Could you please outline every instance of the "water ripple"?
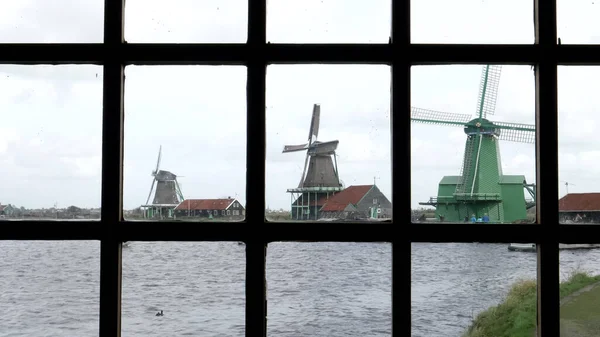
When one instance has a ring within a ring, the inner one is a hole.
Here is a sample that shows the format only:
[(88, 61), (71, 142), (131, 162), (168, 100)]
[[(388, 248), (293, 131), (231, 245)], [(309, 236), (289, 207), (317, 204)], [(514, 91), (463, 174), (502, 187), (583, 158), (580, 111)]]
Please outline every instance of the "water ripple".
[[(274, 336), (391, 336), (391, 244), (321, 243), (275, 243), (268, 246), (267, 264), (268, 334)], [(245, 336), (245, 246), (233, 242), (199, 243), (133, 242), (123, 250), (122, 331), (123, 337), (152, 336)], [(95, 241), (76, 242), (72, 241), (0, 241), (0, 309), (3, 313), (0, 328), (0, 337), (99, 336), (99, 243)], [(164, 309), (164, 316), (156, 318), (155, 313)]]

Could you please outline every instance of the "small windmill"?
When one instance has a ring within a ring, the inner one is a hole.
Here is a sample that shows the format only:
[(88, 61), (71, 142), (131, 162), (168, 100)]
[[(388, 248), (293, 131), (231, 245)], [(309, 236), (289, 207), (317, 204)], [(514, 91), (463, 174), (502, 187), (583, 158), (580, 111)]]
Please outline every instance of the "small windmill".
[(339, 179), (337, 167), (337, 160), (335, 151), (339, 143), (338, 140), (323, 142), (317, 141), (320, 121), (320, 104), (314, 104), (313, 109), (313, 113), (309, 130), (308, 142), (301, 145), (290, 145), (284, 146), (283, 153), (302, 151), (306, 151), (305, 162), (303, 172), (298, 187), (341, 187)]
[(411, 118), (413, 122), (431, 124), (463, 127), (467, 136), (461, 172), (459, 176), (446, 176), (440, 181), (437, 198), (419, 204), (436, 206), (436, 217), (442, 215), (448, 221), (463, 221), (465, 217), (470, 218), (474, 213), (478, 218), (488, 213), (491, 222), (509, 222), (526, 219), (526, 210), (533, 205), (525, 201), (524, 188), (535, 198), (534, 184), (527, 184), (523, 175), (503, 175), (501, 166), (499, 140), (527, 143), (535, 143), (535, 125), (491, 121), (486, 118), (494, 113), (501, 70), (500, 65), (485, 65), (482, 72), (477, 105), (476, 116), (435, 111), (412, 107)]
[[(161, 216), (165, 210), (170, 218), (171, 218), (173, 210), (184, 198), (179, 185), (176, 175), (169, 171), (159, 169), (160, 165), (162, 150), (162, 146), (160, 146), (158, 156), (156, 167), (152, 172), (153, 179), (148, 197), (145, 206), (150, 207), (149, 217), (153, 217), (157, 213)], [(150, 205), (149, 202), (153, 192), (156, 183), (156, 188), (153, 200)]]
[(312, 117), (309, 129), (308, 142), (300, 145), (290, 145), (284, 146), (283, 153), (306, 151), (306, 154), (303, 171), (297, 188), (287, 190), (288, 193), (292, 193), (292, 200), (297, 192), (300, 195), (292, 203), (292, 219), (318, 219), (319, 199), (326, 198), (343, 189), (338, 171), (336, 151), (339, 141), (337, 140), (322, 142), (317, 140), (319, 131), (320, 119), (320, 104), (314, 104)]

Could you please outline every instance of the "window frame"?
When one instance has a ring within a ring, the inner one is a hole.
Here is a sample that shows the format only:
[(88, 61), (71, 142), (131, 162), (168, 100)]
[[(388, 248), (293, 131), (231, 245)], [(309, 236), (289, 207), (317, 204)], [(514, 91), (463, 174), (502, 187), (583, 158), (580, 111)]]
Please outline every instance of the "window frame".
[[(5, 222), (0, 232), (0, 240), (100, 240), (100, 337), (120, 336), (121, 318), (121, 250), (123, 241), (242, 241), (246, 243), (246, 336), (266, 335), (266, 301), (265, 270), (266, 244), (276, 241), (392, 242), (392, 315), (394, 336), (405, 336), (411, 333), (410, 299), (411, 242), (486, 242), (490, 243), (533, 242), (538, 243), (538, 333), (543, 337), (559, 335), (559, 307), (558, 242), (569, 243), (599, 243), (600, 229), (592, 225), (558, 226), (557, 65), (600, 65), (600, 46), (557, 45), (556, 0), (534, 0), (535, 43), (531, 45), (466, 45), (410, 44), (410, 5), (408, 0), (392, 0), (392, 22), (390, 43), (386, 44), (274, 44), (266, 43), (266, 0), (248, 0), (248, 43), (230, 44), (125, 44), (123, 37), (124, 0), (104, 0), (104, 42), (78, 44), (0, 43), (0, 64), (103, 64), (102, 197), (101, 221), (74, 222), (64, 221), (31, 221)], [(345, 223), (343, 231), (324, 232), (316, 222), (282, 226), (264, 220), (265, 144), (265, 85), (266, 65), (277, 63), (351, 63), (392, 65), (392, 145), (392, 172), (404, 172), (394, 175), (392, 195), (394, 223), (403, 224), (397, 231), (383, 223), (380, 227)], [(410, 109), (410, 67), (414, 65), (437, 64), (483, 64), (487, 63), (535, 65), (536, 83), (536, 125), (537, 219), (534, 225), (513, 224), (486, 226), (474, 224), (411, 224), (410, 195), (405, 192), (410, 184)], [(202, 231), (173, 220), (167, 225), (143, 221), (129, 222), (123, 227), (122, 192), (124, 65), (210, 64), (246, 65), (247, 69), (247, 165), (245, 221), (229, 226), (202, 226)], [(245, 223), (260, 224), (258, 229)]]

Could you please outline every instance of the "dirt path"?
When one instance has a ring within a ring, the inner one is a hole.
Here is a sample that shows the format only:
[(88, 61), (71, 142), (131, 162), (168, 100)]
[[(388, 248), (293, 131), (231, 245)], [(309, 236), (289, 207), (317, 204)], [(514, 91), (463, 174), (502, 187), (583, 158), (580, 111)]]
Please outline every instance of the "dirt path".
[(585, 287), (568, 296), (561, 300), (560, 317), (560, 337), (593, 337), (600, 336), (600, 281), (591, 285)]

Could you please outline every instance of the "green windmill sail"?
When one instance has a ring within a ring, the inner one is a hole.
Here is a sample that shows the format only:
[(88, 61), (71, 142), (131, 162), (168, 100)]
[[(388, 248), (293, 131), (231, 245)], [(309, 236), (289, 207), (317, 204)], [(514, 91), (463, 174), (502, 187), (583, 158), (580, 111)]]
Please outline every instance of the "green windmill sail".
[(526, 219), (526, 210), (534, 205), (536, 201), (528, 202), (525, 197), (526, 190), (535, 201), (534, 185), (526, 183), (524, 175), (503, 175), (499, 147), (499, 140), (527, 143), (535, 143), (535, 125), (490, 121), (487, 116), (494, 114), (501, 71), (501, 65), (484, 65), (482, 73), (475, 116), (436, 111), (412, 107), (411, 118), (413, 122), (431, 124), (463, 127), (467, 138), (466, 141), (462, 166), (459, 176), (444, 176), (439, 184), (438, 196), (419, 204), (435, 206), (438, 218), (454, 222), (463, 221), (472, 217), (481, 218), (487, 214), (491, 222), (512, 222)]

